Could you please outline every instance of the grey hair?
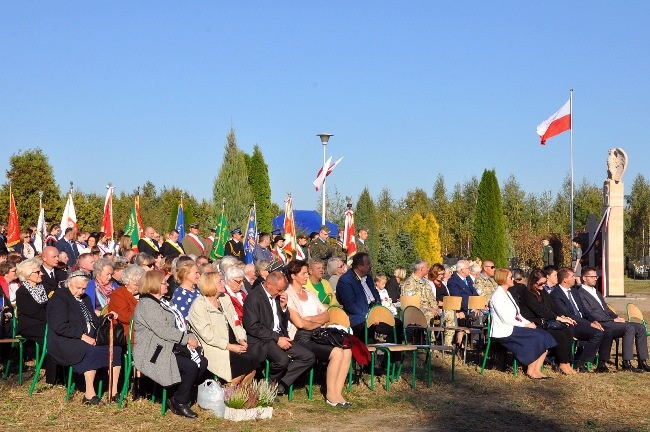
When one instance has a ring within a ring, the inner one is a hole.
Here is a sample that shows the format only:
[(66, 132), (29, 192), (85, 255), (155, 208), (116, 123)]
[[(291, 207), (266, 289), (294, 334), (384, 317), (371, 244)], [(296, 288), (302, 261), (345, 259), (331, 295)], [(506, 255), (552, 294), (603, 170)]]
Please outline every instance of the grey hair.
[(229, 267), (235, 266), (239, 261), (238, 259), (232, 256), (226, 256), (221, 259), (221, 260), (219, 264), (219, 268), (221, 272), (225, 273)]
[(456, 264), (456, 270), (457, 272), (468, 267), (469, 266), (469, 262), (466, 260), (459, 260)]
[(28, 280), (31, 274), (39, 270), (41, 266), (41, 262), (36, 258), (32, 258), (21, 262), (16, 265), (16, 272), (18, 277), (21, 282)]
[(145, 273), (144, 268), (135, 264), (130, 264), (124, 269), (121, 275), (121, 281), (125, 286), (133, 282), (138, 283), (142, 277)]
[(414, 271), (418, 271), (423, 264), (427, 264), (425, 260), (417, 259), (414, 264)]
[(512, 270), (512, 274), (513, 280), (518, 280), (525, 279), (526, 277), (526, 273), (520, 268), (514, 268), (516, 269)]
[(270, 262), (266, 260), (258, 260), (255, 264), (255, 268), (257, 273), (258, 273), (264, 270), (268, 271), (269, 269)]
[(340, 258), (336, 257), (332, 257), (328, 259), (327, 264), (327, 274), (331, 276), (335, 275), (338, 271), (339, 263), (343, 262)]
[(106, 266), (110, 267), (112, 271), (114, 267), (112, 260), (107, 258), (100, 258), (95, 261), (93, 265), (93, 270), (94, 274), (98, 274), (102, 272)]
[(236, 266), (230, 266), (224, 273), (225, 279), (227, 283), (236, 279), (243, 279), (245, 276), (243, 269), (240, 268)]
[(481, 267), (479, 264), (475, 263), (474, 263), (470, 265), (469, 270), (470, 268), (470, 273), (473, 274), (477, 273), (481, 271)]

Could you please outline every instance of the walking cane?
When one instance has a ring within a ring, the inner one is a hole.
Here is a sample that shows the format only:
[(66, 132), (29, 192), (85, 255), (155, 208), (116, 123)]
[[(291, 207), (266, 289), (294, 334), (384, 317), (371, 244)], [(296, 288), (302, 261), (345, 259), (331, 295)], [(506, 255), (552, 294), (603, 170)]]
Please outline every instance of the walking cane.
[(114, 321), (111, 316), (109, 319), (110, 326), (109, 324), (109, 352), (108, 375), (108, 396), (109, 394), (108, 402), (111, 403), (113, 395), (112, 396), (113, 381), (114, 377), (113, 376), (113, 355), (114, 335), (114, 331), (113, 324), (114, 326)]

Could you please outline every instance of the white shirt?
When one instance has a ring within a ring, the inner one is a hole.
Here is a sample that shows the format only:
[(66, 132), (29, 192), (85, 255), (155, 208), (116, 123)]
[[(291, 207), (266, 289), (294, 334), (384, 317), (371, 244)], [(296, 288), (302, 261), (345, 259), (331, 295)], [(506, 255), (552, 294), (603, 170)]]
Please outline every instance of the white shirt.
[(603, 309), (604, 310), (606, 310), (606, 306), (602, 303), (598, 295), (597, 294), (596, 289), (592, 287), (590, 287), (584, 284), (582, 284), (582, 288), (589, 294), (594, 298), (596, 299)]
[(558, 285), (565, 295), (574, 306), (576, 310), (578, 310), (579, 315), (582, 317), (582, 313), (578, 307), (577, 303), (576, 303), (572, 293), (570, 292), (570, 288), (566, 288), (561, 285)]
[(266, 287), (263, 285), (266, 295), (270, 302), (273, 312), (273, 316), (274, 322), (273, 327), (273, 331), (277, 333), (282, 334), (279, 318), (277, 306), (275, 299), (266, 291)]

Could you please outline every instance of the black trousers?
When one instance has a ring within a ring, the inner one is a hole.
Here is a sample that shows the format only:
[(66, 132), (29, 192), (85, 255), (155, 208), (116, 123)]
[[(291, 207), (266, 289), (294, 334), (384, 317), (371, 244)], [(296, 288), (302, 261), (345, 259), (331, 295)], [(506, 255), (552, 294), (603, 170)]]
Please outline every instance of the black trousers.
[(273, 341), (269, 341), (262, 344), (266, 345), (260, 352), (264, 353), (261, 361), (268, 359), (270, 363), (269, 379), (272, 381), (281, 382), (287, 387), (294, 383), (294, 381), (314, 364), (315, 360), (315, 354), (296, 342), (292, 342), (292, 347), (287, 350), (282, 349)]
[(599, 354), (599, 362), (609, 362), (612, 343), (612, 336), (611, 332), (603, 331), (593, 328), (588, 322), (580, 322), (573, 327), (573, 329), (575, 338), (585, 342), (580, 360), (585, 363), (594, 361), (597, 353)]
[(201, 356), (201, 364), (199, 365), (191, 359), (182, 355), (177, 354), (176, 359), (181, 377), (181, 381), (174, 394), (174, 399), (177, 403), (186, 404), (190, 402), (190, 396), (192, 387), (204, 374), (207, 368), (207, 359)]

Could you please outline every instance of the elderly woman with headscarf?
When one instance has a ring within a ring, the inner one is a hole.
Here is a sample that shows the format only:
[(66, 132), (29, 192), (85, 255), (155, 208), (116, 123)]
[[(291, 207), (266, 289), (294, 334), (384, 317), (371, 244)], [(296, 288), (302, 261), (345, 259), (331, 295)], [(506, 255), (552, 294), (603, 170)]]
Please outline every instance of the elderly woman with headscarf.
[[(44, 287), (41, 283), (42, 279), (41, 264), (39, 260), (33, 258), (22, 262), (16, 266), (17, 274), (20, 281), (20, 286), (16, 292), (16, 307), (18, 311), (16, 333), (43, 346), (47, 318), (46, 314), (48, 301), (48, 297)], [(52, 360), (51, 356), (47, 356), (45, 365), (46, 375), (46, 382), (49, 384), (54, 384), (56, 380), (56, 363)]]
[[(93, 306), (85, 292), (89, 282), (88, 275), (83, 271), (78, 270), (71, 273), (66, 282), (67, 288), (57, 289), (50, 299), (47, 310), (48, 334), (48, 343), (47, 350), (57, 362), (63, 365), (71, 365), (76, 373), (84, 375), (86, 387), (82, 403), (92, 405), (96, 405), (101, 402), (94, 389), (94, 382), (97, 369), (107, 367), (109, 363), (109, 346), (97, 346), (95, 340), (102, 318), (96, 315)], [(119, 397), (117, 387), (122, 358), (122, 349), (118, 346), (113, 346), (113, 385), (110, 391), (113, 401), (117, 401)], [(116, 312), (109, 312), (113, 319), (118, 318)]]

